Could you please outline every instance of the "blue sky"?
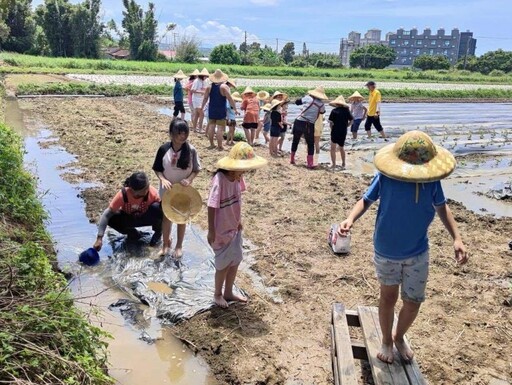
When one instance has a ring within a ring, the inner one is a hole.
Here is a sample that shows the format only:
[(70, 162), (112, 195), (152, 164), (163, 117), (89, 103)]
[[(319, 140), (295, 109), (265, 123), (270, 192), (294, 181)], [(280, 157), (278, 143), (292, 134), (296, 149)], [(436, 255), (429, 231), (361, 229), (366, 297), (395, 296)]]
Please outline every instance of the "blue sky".
[[(309, 50), (319, 52), (339, 52), (339, 40), (353, 30), (363, 33), (372, 28), (382, 29), (382, 36), (401, 27), (407, 30), (416, 27), (421, 31), (428, 26), (434, 31), (442, 27), (449, 31), (456, 26), (462, 31), (471, 30), (477, 39), (477, 55), (500, 48), (512, 51), (512, 28), (510, 18), (512, 14), (512, 0), (506, 0), (343, 0), (198, 0), (153, 0), (161, 31), (168, 22), (178, 23), (177, 38), (183, 34), (194, 35), (201, 41), (203, 46), (214, 46), (221, 43), (233, 42), (239, 45), (243, 40), (245, 30), (249, 43), (255, 41), (275, 47), (279, 38), (279, 50), (287, 41), (294, 41), (296, 50), (301, 52), (304, 41)], [(113, 19), (120, 23), (123, 8), (122, 0), (102, 0), (103, 7), (102, 14), (105, 20)], [(146, 10), (148, 1), (143, 0), (136, 1)], [(171, 32), (163, 39), (172, 42), (174, 37)], [(43, 0), (33, 0), (34, 5), (42, 4)], [(71, 0), (74, 4), (79, 1)]]

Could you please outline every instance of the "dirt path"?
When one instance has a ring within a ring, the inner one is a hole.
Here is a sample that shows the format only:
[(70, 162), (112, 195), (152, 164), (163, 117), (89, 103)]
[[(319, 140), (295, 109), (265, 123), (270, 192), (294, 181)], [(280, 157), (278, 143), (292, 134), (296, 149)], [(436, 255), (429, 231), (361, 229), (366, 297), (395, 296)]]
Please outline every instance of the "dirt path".
[[(363, 192), (370, 180), (339, 173), (333, 174), (323, 170), (313, 171), (289, 165), (286, 159), (271, 159), (269, 167), (248, 176), (249, 190), (244, 199), (243, 215), (247, 238), (257, 245), (255, 268), (267, 284), (278, 287), (284, 302), (279, 304), (251, 287), (245, 277), (241, 277), (240, 284), (252, 296), (249, 305), (204, 313), (177, 327), (176, 332), (196, 345), (221, 384), (332, 384), (329, 328), (331, 303), (340, 301), (350, 309), (362, 304), (377, 305), (378, 287), (372, 264), (372, 235), (375, 207), (355, 226), (352, 239), (353, 252), (348, 257), (336, 257), (329, 252), (325, 241), (328, 227), (341, 219)], [(507, 246), (512, 231), (512, 220), (478, 216), (455, 204), (451, 205), (472, 257), (471, 262), (463, 268), (454, 267), (450, 242), (439, 220), (435, 220), (430, 232), (432, 262), (427, 301), (409, 334), (422, 370), (432, 384), (489, 384), (493, 378), (512, 379), (512, 309), (502, 304), (511, 297), (512, 255)], [(155, 113), (155, 98), (115, 98), (110, 99), (26, 100), (20, 102), (21, 109), (31, 111), (31, 118), (53, 128), (68, 151), (77, 155), (84, 172), (80, 177), (84, 180), (102, 182), (105, 188), (84, 191), (89, 218), (96, 221), (110, 198), (128, 174), (138, 169), (151, 173), (151, 165), (157, 148), (167, 137), (168, 118)], [(210, 176), (220, 155), (216, 150), (207, 150), (205, 137), (191, 134), (190, 140), (198, 150), (204, 170), (194, 183), (204, 198), (207, 194)], [(201, 227), (207, 224), (204, 210), (198, 220)], [(257, 148), (259, 155), (268, 156), (265, 149)]]

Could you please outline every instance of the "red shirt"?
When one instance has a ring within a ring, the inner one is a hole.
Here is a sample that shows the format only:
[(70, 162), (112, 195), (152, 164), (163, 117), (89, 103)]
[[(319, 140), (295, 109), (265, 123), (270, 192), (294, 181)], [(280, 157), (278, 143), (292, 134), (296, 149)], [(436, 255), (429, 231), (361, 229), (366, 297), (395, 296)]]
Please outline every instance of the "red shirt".
[(136, 214), (140, 215), (146, 212), (150, 205), (156, 202), (160, 202), (158, 191), (151, 185), (147, 194), (147, 198), (145, 201), (144, 196), (138, 198), (134, 197), (132, 189), (128, 187), (125, 188), (127, 199), (126, 203), (123, 198), (122, 190), (118, 191), (118, 192), (111, 201), (109, 206), (112, 211), (117, 212), (122, 211), (128, 214)]

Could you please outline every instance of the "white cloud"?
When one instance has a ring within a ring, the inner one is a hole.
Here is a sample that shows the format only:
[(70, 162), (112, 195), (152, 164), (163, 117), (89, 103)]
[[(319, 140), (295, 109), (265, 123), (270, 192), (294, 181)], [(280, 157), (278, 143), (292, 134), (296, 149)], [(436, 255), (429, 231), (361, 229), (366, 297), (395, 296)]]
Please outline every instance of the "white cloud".
[(280, 0), (250, 0), (250, 2), (256, 5), (265, 6), (274, 6), (278, 5), (279, 1)]

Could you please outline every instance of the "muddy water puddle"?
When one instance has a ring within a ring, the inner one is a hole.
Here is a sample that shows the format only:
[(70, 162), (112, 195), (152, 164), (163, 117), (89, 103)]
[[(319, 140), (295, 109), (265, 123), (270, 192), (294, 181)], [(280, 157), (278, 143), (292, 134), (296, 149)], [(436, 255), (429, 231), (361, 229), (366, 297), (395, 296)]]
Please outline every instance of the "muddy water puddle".
[[(91, 245), (96, 232), (96, 226), (90, 223), (85, 214), (85, 204), (78, 194), (82, 189), (93, 186), (84, 184), (73, 185), (62, 179), (62, 173), (67, 172), (80, 173), (80, 170), (72, 166), (76, 159), (57, 144), (50, 130), (37, 126), (36, 121), (25, 125), (31, 118), (26, 115), (25, 120), (15, 101), (8, 101), (6, 112), (6, 123), (19, 132), (25, 139), (25, 165), (37, 178), (41, 199), (50, 217), (46, 227), (55, 241), (59, 265), (64, 271), (72, 273), (74, 277), (69, 285), (75, 298), (76, 305), (89, 317), (90, 321), (111, 334), (113, 338), (109, 342), (110, 375), (123, 385), (156, 384), (202, 384), (209, 385), (215, 383), (205, 363), (200, 357), (196, 357), (181, 341), (172, 335), (172, 329), (161, 325), (159, 320), (155, 318), (150, 308), (144, 306), (128, 292), (118, 288), (113, 280), (109, 256), (114, 252), (109, 242), (104, 242), (104, 246), (100, 253), (102, 262), (93, 268), (83, 268), (77, 262), (77, 257), (80, 252)], [(121, 308), (110, 306), (120, 300), (135, 303), (134, 309), (139, 309), (139, 316), (133, 324), (129, 322)], [(170, 288), (161, 282), (151, 282), (149, 286), (156, 293), (167, 295)]]
[[(512, 179), (512, 121), (510, 113), (512, 109), (512, 103), (384, 103), (382, 107), (382, 115), (381, 120), (386, 132), (392, 141), (407, 131), (417, 129), (427, 132), (436, 143), (450, 150), (457, 158), (458, 166), (454, 174), (443, 182), (448, 197), (464, 204), (467, 209), (482, 214), (491, 214), (497, 216), (512, 216), (512, 204), (484, 196), (488, 191)], [(376, 132), (372, 130), (372, 138), (367, 138), (362, 125), (355, 141), (348, 132), (345, 148), (347, 152), (347, 172), (356, 175), (370, 175), (374, 173), (373, 154), (388, 143), (378, 137)], [(325, 167), (330, 164), (330, 130), (327, 120), (332, 107), (327, 105), (321, 142), (322, 150), (316, 160)], [(288, 120), (291, 124), (300, 112), (300, 107), (290, 102), (288, 110)], [(288, 152), (291, 148), (291, 136), (289, 132), (282, 148)], [(298, 150), (301, 158), (305, 150), (305, 144), (303, 140)], [(172, 109), (164, 108), (158, 112), (172, 116)]]

